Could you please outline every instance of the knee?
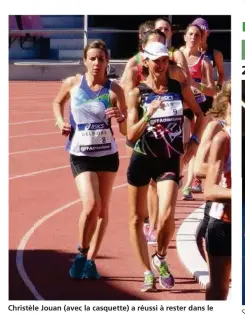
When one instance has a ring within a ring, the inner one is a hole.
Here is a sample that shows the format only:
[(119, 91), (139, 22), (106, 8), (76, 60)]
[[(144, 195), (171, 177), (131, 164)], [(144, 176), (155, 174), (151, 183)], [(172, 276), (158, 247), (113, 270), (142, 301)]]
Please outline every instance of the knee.
[(84, 214), (88, 216), (95, 215), (99, 215), (99, 214), (101, 210), (101, 201), (99, 197), (98, 199), (84, 200), (83, 203), (83, 210)]
[(130, 216), (130, 221), (129, 223), (131, 228), (135, 229), (142, 228), (143, 228), (144, 218), (144, 216), (142, 215), (134, 214)]

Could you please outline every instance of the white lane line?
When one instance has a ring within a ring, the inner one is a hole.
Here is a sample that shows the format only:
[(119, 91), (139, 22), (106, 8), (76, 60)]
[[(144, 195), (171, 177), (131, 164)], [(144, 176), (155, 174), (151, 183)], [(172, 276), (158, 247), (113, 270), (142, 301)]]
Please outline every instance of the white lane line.
[(15, 125), (26, 124), (31, 123), (44, 122), (49, 121), (53, 121), (56, 119), (43, 119), (41, 120), (36, 120), (22, 121), (17, 122), (9, 123), (9, 125)]
[[(53, 171), (66, 168), (70, 167), (70, 165), (66, 165), (62, 166), (53, 168), (50, 168), (34, 172), (27, 173), (25, 174), (17, 175), (10, 177), (9, 176), (9, 180), (18, 179), (18, 178), (34, 176), (42, 173)], [(130, 158), (127, 155), (125, 156), (119, 156), (119, 159)]]
[[(36, 152), (40, 151), (49, 150), (63, 148), (65, 148), (65, 145), (61, 146), (47, 147), (46, 147), (38, 149), (33, 149), (22, 151), (10, 152), (9, 155), (21, 154), (26, 153)], [(116, 140), (116, 142), (120, 141), (124, 141), (126, 139), (122, 138), (124, 139), (120, 139)], [(55, 131), (54, 133), (56, 133)], [(28, 136), (27, 134), (26, 136)]]
[(11, 136), (9, 137), (10, 139), (13, 138), (27, 137), (30, 136), (40, 136), (54, 134), (61, 134), (58, 132), (49, 132), (47, 133), (40, 133), (24, 134)]
[(56, 149), (65, 148), (63, 144), (62, 146), (48, 147), (39, 149), (35, 149), (22, 151), (18, 151), (9, 153), (9, 155), (13, 155), (18, 154), (28, 153), (42, 151)]
[[(16, 265), (19, 273), (22, 279), (27, 287), (37, 300), (45, 300), (44, 298), (38, 291), (28, 276), (24, 266), (23, 259), (24, 251), (27, 244), (29, 240), (38, 227), (40, 227), (42, 224), (55, 215), (72, 206), (80, 202), (80, 198), (76, 200), (71, 202), (57, 209), (44, 216), (35, 223), (27, 232), (22, 238), (17, 248), (16, 259)], [(127, 186), (127, 183), (126, 183), (113, 187), (113, 190), (121, 188)]]

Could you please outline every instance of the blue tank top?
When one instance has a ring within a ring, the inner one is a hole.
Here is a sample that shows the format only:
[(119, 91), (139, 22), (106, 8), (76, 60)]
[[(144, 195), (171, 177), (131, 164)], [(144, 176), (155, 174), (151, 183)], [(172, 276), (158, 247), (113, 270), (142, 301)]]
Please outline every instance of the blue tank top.
[(70, 112), (70, 122), (72, 129), (66, 148), (71, 154), (78, 156), (89, 156), (98, 157), (113, 154), (118, 150), (114, 139), (110, 121), (105, 114), (105, 110), (112, 106), (110, 101), (109, 92), (111, 85), (110, 79), (101, 90), (97, 92), (92, 91), (87, 84), (86, 77), (82, 76), (81, 85), (73, 88), (70, 92), (71, 97)]

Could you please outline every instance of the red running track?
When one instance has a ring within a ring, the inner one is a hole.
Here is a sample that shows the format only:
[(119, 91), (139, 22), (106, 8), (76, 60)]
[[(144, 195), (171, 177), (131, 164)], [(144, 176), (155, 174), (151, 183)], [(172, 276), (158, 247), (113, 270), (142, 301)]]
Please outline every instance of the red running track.
[[(36, 299), (55, 300), (204, 300), (204, 291), (201, 287), (188, 272), (181, 263), (177, 253), (175, 235), (171, 242), (168, 253), (167, 260), (176, 280), (176, 286), (170, 290), (159, 289), (157, 293), (140, 293), (143, 272), (140, 268), (129, 241), (126, 172), (128, 161), (126, 154), (124, 138), (118, 132), (118, 128), (114, 127), (116, 137), (121, 158), (119, 171), (116, 180), (111, 202), (109, 226), (98, 256), (97, 265), (102, 278), (98, 281), (74, 281), (69, 278), (68, 271), (75, 255), (78, 238), (78, 219), (81, 207), (69, 164), (68, 154), (64, 149), (65, 140), (58, 132), (54, 125), (51, 105), (54, 97), (60, 86), (61, 82), (10, 82), (9, 125), (9, 163), (10, 167), (9, 182), (10, 203), (9, 216), (9, 300), (32, 300)], [(180, 193), (176, 209), (176, 232), (185, 217), (189, 214), (203, 202), (202, 193), (195, 202), (182, 202)], [(154, 253), (154, 247), (149, 247), (149, 253)]]

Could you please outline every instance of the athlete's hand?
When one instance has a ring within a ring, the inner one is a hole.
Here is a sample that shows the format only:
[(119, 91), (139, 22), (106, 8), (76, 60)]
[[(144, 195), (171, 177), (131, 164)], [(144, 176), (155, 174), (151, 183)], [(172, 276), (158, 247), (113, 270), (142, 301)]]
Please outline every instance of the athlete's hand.
[(188, 164), (193, 156), (196, 155), (197, 149), (198, 149), (198, 145), (192, 140), (190, 141), (185, 145), (184, 150), (185, 151), (183, 157), (183, 161), (185, 165)]
[(125, 119), (124, 115), (123, 115), (117, 107), (111, 107), (113, 108), (106, 109), (105, 112), (106, 116), (108, 119), (111, 118), (115, 118), (118, 123), (123, 122)]
[(150, 117), (156, 112), (158, 108), (160, 108), (164, 109), (164, 102), (161, 100), (157, 98), (153, 100), (148, 107), (147, 112), (147, 113)]
[(57, 122), (57, 124), (58, 128), (59, 126), (60, 131), (63, 136), (68, 136), (71, 132), (71, 125), (64, 121), (62, 121), (64, 122), (61, 121)]

